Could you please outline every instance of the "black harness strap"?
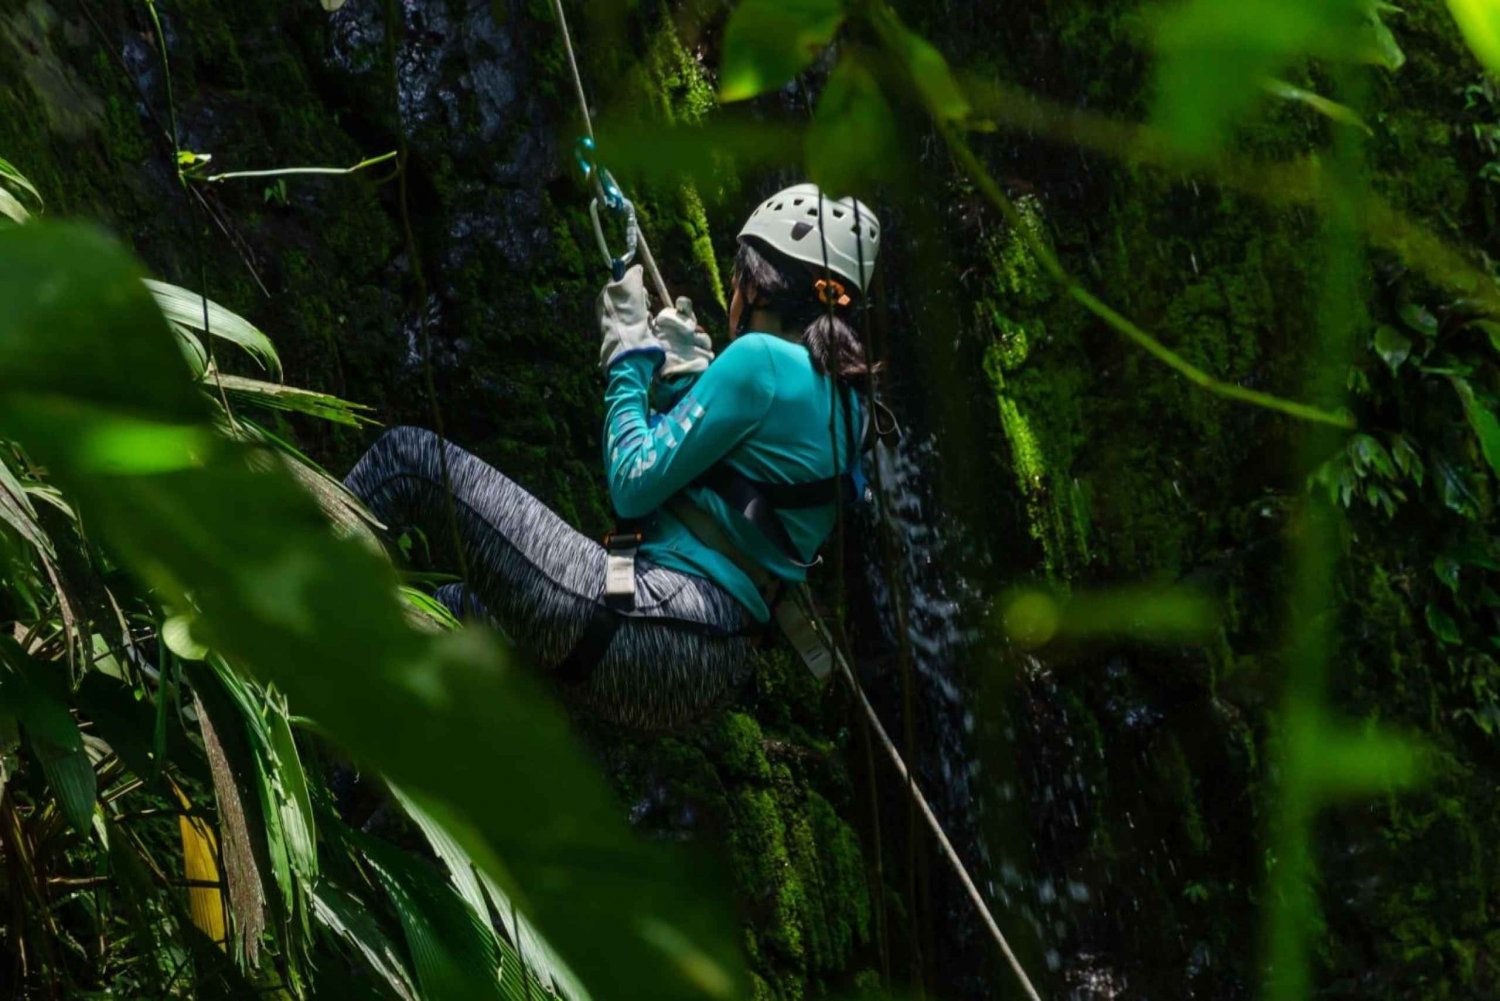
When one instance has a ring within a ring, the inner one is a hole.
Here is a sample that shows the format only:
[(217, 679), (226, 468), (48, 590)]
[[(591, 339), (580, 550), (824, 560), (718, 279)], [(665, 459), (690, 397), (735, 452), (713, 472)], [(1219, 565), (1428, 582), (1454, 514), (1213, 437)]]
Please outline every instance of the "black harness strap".
[(554, 675), (563, 683), (574, 684), (586, 681), (602, 659), (621, 621), (621, 613), (605, 605), (596, 605), (582, 633), (567, 657), (554, 670)]

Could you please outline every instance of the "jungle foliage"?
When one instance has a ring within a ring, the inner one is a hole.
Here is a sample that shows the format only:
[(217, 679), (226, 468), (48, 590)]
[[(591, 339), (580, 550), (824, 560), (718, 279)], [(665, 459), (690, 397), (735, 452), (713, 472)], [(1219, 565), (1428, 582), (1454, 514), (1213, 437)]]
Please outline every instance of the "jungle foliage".
[[(25, 163), (0, 166), (0, 522), (5, 634), (0, 641), (0, 850), (4, 854), (6, 984), (22, 995), (528, 997), (538, 988), (573, 997), (743, 997), (756, 989), (714, 868), (678, 846), (641, 841), (548, 694), (495, 636), (457, 625), (388, 565), (366, 513), (286, 435), (277, 415), (357, 429), (376, 415), (323, 390), (285, 385), (273, 338), (205, 296), (148, 277), (120, 243), (85, 225), (51, 222)], [(801, 127), (705, 109), (658, 122), (623, 116), (603, 129), (602, 154), (623, 178), (662, 187), (723, 172), (726, 149), (748, 167), (801, 166), (828, 189), (870, 194), (912, 187), (923, 166), (902, 141), (911, 128), (944, 144), (961, 188), (1004, 221), (1008, 244), (990, 249), (1027, 276), (1026, 296), (1061, 298), (1217, 407), (1256, 406), (1277, 417), (1304, 482), (1289, 499), (1288, 623), (1269, 728), (1260, 968), (1266, 998), (1310, 997), (1323, 933), (1315, 833), (1324, 811), (1443, 776), (1455, 766), (1445, 729), (1460, 724), (1485, 748), (1500, 734), (1500, 550), (1492, 528), (1500, 462), (1500, 291), (1491, 262), (1393, 205), (1370, 161), (1371, 78), (1398, 73), (1407, 58), (1387, 22), (1401, 11), (1370, 0), (1186, 0), (1160, 17), (1147, 122), (1137, 125), (1062, 108), (957, 68), (883, 0), (741, 0), (725, 22), (717, 95), (727, 104), (778, 91), (810, 68), (827, 80)], [(1319, 324), (1288, 338), (1274, 385), (1247, 385), (1132, 318), (1109, 290), (1091, 290), (1030, 207), (996, 178), (985, 143), (999, 130), (1034, 128), (1086, 149), (1313, 214), (1318, 257), (1305, 263)], [(1015, 294), (989, 313), (997, 330), (982, 370), (999, 398), (1008, 451), (1046, 556), (1034, 589), (1010, 593), (995, 642), (1038, 647), (1056, 639), (1199, 643), (1216, 632), (1211, 607), (1189, 590), (1069, 588), (1070, 526), (1041, 522), (1058, 503), (1006, 384), (1024, 376), (1026, 329), (1005, 319)], [(1387, 704), (1339, 707), (1341, 566), (1372, 537), (1402, 536), (1401, 588), (1449, 674), (1436, 683), (1408, 661)], [(283, 208), (293, 170), (212, 172), (212, 154), (183, 149), (172, 118), (173, 174), (190, 205), (203, 186), (253, 178)], [(1245, 134), (1274, 114), (1309, 115), (1326, 126), (1318, 151), (1264, 163)], [(755, 737), (731, 742), (745, 788), (731, 797), (740, 813), (776, 828), (772, 770)], [(379, 776), (394, 817), (373, 833), (351, 823), (341, 795), (355, 767)], [(1492, 4), (1453, 0), (1454, 20), (1479, 57), (1496, 65)], [(1493, 85), (1485, 79), (1470, 92), (1477, 147), (1495, 154)], [(731, 847), (768, 883), (793, 862), (750, 843)], [(145, 0), (170, 92), (169, 1)], [(848, 932), (805, 948), (843, 959), (855, 949)], [(933, 397), (943, 397), (958, 357), (934, 362)], [(329, 172), (388, 166), (407, 184), (406, 153)], [(1414, 963), (1433, 952), (1475, 948), (1410, 941)], [(847, 833), (812, 796), (819, 832)], [(852, 923), (868, 946), (870, 915)]]

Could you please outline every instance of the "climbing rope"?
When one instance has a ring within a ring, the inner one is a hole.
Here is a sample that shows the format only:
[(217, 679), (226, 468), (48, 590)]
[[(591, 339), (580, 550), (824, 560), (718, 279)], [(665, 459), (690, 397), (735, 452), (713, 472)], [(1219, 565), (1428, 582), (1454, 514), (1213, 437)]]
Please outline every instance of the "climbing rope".
[[(592, 155), (596, 147), (594, 128), (566, 17), (561, 0), (552, 0), (561, 31), (565, 51), (586, 134), (579, 145), (586, 153), (580, 156), (580, 165), (594, 189), (595, 197), (590, 213), (598, 243), (617, 280), (622, 276), (624, 268), (637, 251), (663, 305), (671, 308), (675, 303), (659, 270), (649, 245), (639, 226), (633, 205), (622, 193), (607, 170), (593, 162)], [(615, 256), (609, 253), (598, 211), (600, 205), (626, 215), (627, 251), (625, 255)]]
[[(579, 142), (581, 167), (594, 188), (595, 198), (590, 210), (598, 241), (605, 258), (618, 278), (623, 264), (637, 250), (663, 303), (668, 306), (675, 305), (635, 217), (633, 205), (622, 195), (609, 172), (592, 160), (597, 142), (562, 0), (552, 0), (587, 136)], [(870, 724), (959, 879), (984, 920), (987, 929), (1013, 971), (1030, 1001), (1042, 1000), (997, 923), (988, 904), (975, 883), (865, 693), (844, 652), (824, 626), (818, 629), (839, 672), (853, 691)], [(610, 255), (597, 211), (600, 205), (625, 213), (628, 237), (626, 256)], [(805, 589), (793, 589), (804, 614), (815, 624), (821, 623)], [(877, 486), (883, 489), (880, 465), (877, 461)], [(863, 271), (863, 249), (860, 243), (860, 266)], [(827, 252), (825, 239), (824, 254), (826, 271)]]

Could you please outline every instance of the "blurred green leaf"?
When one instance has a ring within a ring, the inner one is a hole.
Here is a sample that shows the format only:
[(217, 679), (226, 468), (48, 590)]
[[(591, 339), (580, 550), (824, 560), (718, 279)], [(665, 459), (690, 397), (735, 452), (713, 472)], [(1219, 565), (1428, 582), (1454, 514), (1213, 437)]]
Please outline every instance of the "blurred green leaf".
[(1448, 7), (1467, 44), (1489, 73), (1500, 76), (1500, 3), (1495, 0), (1447, 0)]
[(1466, 417), (1480, 444), (1482, 452), (1496, 478), (1500, 480), (1500, 419), (1478, 399), (1470, 383), (1465, 379), (1458, 377), (1449, 377), (1462, 402)]
[(1417, 744), (1371, 726), (1358, 730), (1338, 728), (1325, 722), (1321, 726), (1315, 754), (1306, 759), (1307, 765), (1316, 769), (1318, 784), (1326, 798), (1340, 798), (1381, 793), (1414, 785), (1423, 777), (1423, 755)]
[(853, 193), (866, 194), (873, 183), (892, 174), (900, 159), (892, 113), (874, 77), (855, 57), (846, 55), (835, 69), (818, 103), (806, 141), (807, 168), (810, 179), (831, 196), (838, 197)]
[(938, 120), (957, 121), (967, 118), (973, 109), (957, 82), (945, 57), (923, 37), (903, 27), (901, 35), (901, 51), (908, 70), (931, 114)]
[(1059, 596), (1036, 590), (1023, 591), (1008, 598), (1002, 610), (1002, 625), (1013, 640), (1024, 646), (1037, 647), (1057, 638), (1080, 640), (1103, 638), (1128, 638), (1161, 643), (1193, 643), (1211, 640), (1218, 627), (1219, 613), (1213, 601), (1193, 589), (1177, 586), (1134, 586)]
[[(99, 543), (171, 605), (198, 609), (203, 641), (220, 655), (276, 684), (299, 714), (309, 717), (357, 759), (472, 824), (514, 885), (513, 901), (544, 932), (586, 984), (662, 1001), (703, 997), (706, 983), (727, 997), (745, 980), (735, 924), (715, 891), (716, 879), (680, 847), (645, 843), (631, 834), (611, 793), (574, 743), (566, 720), (552, 700), (479, 628), (429, 637), (408, 626), (396, 596), (398, 580), (388, 562), (353, 541), (337, 539), (314, 501), (264, 449), (208, 434), (208, 406), (129, 257), (96, 231), (41, 222), (0, 231), (0, 299), (9, 305), (0, 320), (0, 435), (19, 441), (67, 492)], [(204, 433), (206, 446), (193, 465), (147, 474), (97, 461), (78, 445), (90, 430), (123, 414), (138, 422), (191, 427)]]
[(1374, 339), (1374, 348), (1393, 374), (1397, 371), (1410, 355), (1412, 348), (1411, 340), (1389, 325), (1383, 324), (1377, 328)]
[(713, 121), (700, 124), (673, 124), (606, 119), (599, 124), (599, 146), (608, 153), (610, 169), (620, 181), (688, 178), (710, 190), (719, 183), (726, 158), (739, 170), (798, 167), (802, 164), (803, 128), (780, 123), (759, 121), (725, 111)]
[(720, 71), (720, 100), (729, 102), (746, 99), (783, 86), (810, 64), (832, 40), (845, 17), (841, 0), (741, 0), (734, 9), (725, 30), (723, 62)]
[(1212, 153), (1224, 143), (1234, 122), (1250, 107), (1267, 79), (1281, 76), (1286, 66), (1307, 55), (1339, 59), (1360, 59), (1365, 53), (1358, 28), (1368, 18), (1369, 0), (1187, 0), (1162, 19), (1157, 36), (1158, 59), (1154, 118), (1183, 152), (1200, 155)]
[(1358, 114), (1347, 106), (1279, 79), (1271, 78), (1262, 82), (1263, 88), (1273, 96), (1291, 102), (1303, 104), (1333, 121), (1357, 128), (1369, 135), (1374, 135), (1373, 131)]
[(1402, 69), (1406, 62), (1406, 56), (1381, 15), (1388, 13), (1399, 13), (1401, 8), (1376, 0), (1366, 0), (1366, 22), (1364, 33), (1366, 40), (1366, 50), (1363, 56), (1365, 62), (1382, 67), (1392, 72)]

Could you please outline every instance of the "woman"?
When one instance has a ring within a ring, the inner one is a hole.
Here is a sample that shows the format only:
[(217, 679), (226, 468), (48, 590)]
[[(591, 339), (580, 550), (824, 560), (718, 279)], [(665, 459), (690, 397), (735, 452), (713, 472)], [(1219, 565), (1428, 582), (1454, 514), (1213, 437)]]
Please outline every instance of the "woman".
[[(660, 727), (680, 723), (727, 699), (748, 675), (750, 656), (779, 581), (801, 581), (836, 522), (837, 483), (857, 462), (857, 432), (869, 368), (851, 318), (873, 271), (880, 231), (875, 215), (854, 199), (829, 200), (811, 183), (780, 191), (757, 208), (740, 232), (729, 317), (731, 343), (716, 360), (686, 301), (650, 317), (639, 265), (606, 286), (600, 296), (601, 364), (606, 376), (605, 464), (615, 511), (634, 523), (628, 548), (613, 536), (610, 549), (580, 534), (502, 474), (430, 432), (404, 426), (387, 432), (354, 467), (345, 482), (387, 526), (422, 529), (437, 559), (463, 560), (467, 581), (440, 589), (438, 597), (458, 614), (488, 614), (520, 646), (556, 672), (572, 696), (606, 718), (632, 725)], [(633, 569), (625, 553), (638, 540)]]

